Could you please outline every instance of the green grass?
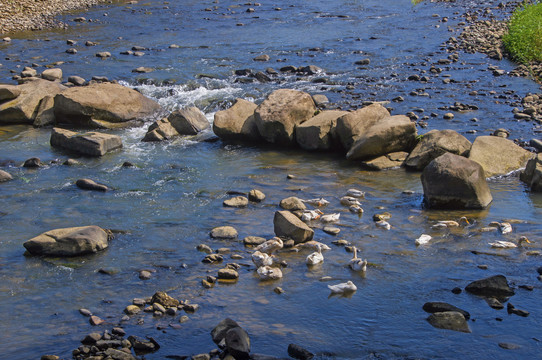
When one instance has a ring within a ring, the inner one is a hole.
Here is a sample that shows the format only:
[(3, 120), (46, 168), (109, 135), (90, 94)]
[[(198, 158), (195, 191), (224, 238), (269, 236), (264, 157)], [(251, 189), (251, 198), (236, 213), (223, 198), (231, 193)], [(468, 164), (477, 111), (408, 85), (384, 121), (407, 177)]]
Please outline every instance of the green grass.
[(514, 11), (508, 23), (508, 32), (503, 37), (504, 46), (515, 61), (525, 64), (535, 61), (542, 61), (542, 2), (536, 1), (533, 3), (525, 3)]

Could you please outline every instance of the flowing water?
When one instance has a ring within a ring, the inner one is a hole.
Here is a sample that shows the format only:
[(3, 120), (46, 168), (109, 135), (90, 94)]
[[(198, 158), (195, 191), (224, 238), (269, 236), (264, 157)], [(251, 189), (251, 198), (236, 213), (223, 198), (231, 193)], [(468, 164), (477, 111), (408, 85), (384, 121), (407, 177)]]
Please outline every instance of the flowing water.
[[(16, 178), (0, 185), (0, 354), (3, 359), (34, 359), (49, 352), (68, 358), (86, 334), (95, 330), (77, 310), (85, 307), (108, 322), (102, 330), (119, 323), (124, 308), (136, 297), (147, 297), (159, 290), (201, 306), (179, 330), (166, 326), (179, 320), (142, 315), (145, 324), (137, 325), (137, 317), (123, 324), (128, 334), (154, 337), (163, 347), (145, 358), (152, 359), (206, 352), (214, 348), (209, 332), (222, 318), (231, 317), (250, 333), (253, 352), (286, 357), (288, 343), (298, 343), (325, 358), (421, 358), (444, 359), (469, 358), (537, 358), (540, 353), (540, 282), (536, 279), (540, 258), (517, 249), (496, 251), (488, 247), (491, 240), (529, 236), (533, 250), (542, 248), (542, 196), (530, 193), (515, 174), (489, 180), (494, 201), (487, 210), (474, 212), (431, 211), (423, 208), (420, 174), (397, 169), (379, 172), (364, 171), (338, 154), (309, 153), (296, 150), (199, 142), (183, 139), (165, 143), (142, 143), (147, 126), (110, 132), (121, 135), (125, 148), (101, 158), (78, 158), (82, 166), (66, 167), (52, 160), (65, 160), (68, 155), (49, 146), (50, 130), (16, 126), (0, 127), (0, 165)], [(513, 65), (505, 61), (496, 63), (480, 54), (460, 54), (460, 61), (443, 67), (443, 73), (424, 84), (405, 80), (410, 74), (419, 74), (447, 55), (442, 45), (454, 32), (469, 2), (412, 4), (408, 1), (314, 1), (291, 4), (280, 0), (258, 6), (224, 2), (149, 1), (132, 4), (117, 3), (63, 16), (70, 29), (14, 34), (11, 44), (1, 44), (0, 82), (11, 82), (12, 71), (37, 62), (40, 72), (44, 65), (62, 61), (63, 76), (78, 75), (88, 79), (95, 75), (116, 79), (159, 101), (169, 111), (194, 104), (212, 121), (213, 114), (239, 97), (259, 102), (275, 88), (293, 88), (327, 96), (336, 107), (355, 109), (365, 101), (386, 101), (402, 95), (406, 101), (389, 103), (395, 115), (417, 110), (420, 116), (436, 113), (418, 133), (433, 129), (455, 129), (471, 140), (503, 126), (511, 131), (512, 138), (528, 140), (539, 135), (535, 123), (513, 120), (512, 108), (525, 93), (539, 91), (536, 84), (526, 79), (492, 76), (488, 64), (511, 70)], [(329, 199), (325, 213), (340, 212), (340, 234), (334, 238), (316, 227), (315, 239), (331, 245), (323, 265), (308, 269), (304, 262), (307, 252), (278, 254), (287, 264), (282, 281), (260, 283), (241, 239), (250, 235), (273, 237), (273, 216), (279, 201), (288, 196)], [(119, 231), (107, 250), (93, 256), (65, 259), (24, 257), (23, 241), (54, 228), (92, 224)], [(505, 274), (514, 285), (534, 285), (533, 291), (518, 289), (511, 302), (532, 314), (526, 318), (491, 309), (483, 299), (464, 293), (454, 295), (450, 290), (494, 274)], [(239, 282), (202, 289), (201, 280), (216, 273), (221, 265), (204, 265), (196, 246), (202, 242), (214, 248), (228, 247), (243, 260), (225, 260), (242, 264)], [(435, 329), (428, 324), (422, 305), (428, 301), (446, 301), (471, 312), (470, 334)], [(280, 75), (270, 83), (242, 83), (232, 71), (250, 67), (254, 72), (286, 65), (304, 66), (313, 64), (323, 68), (326, 74), (304, 77)], [(264, 202), (241, 209), (223, 208), (228, 190), (247, 192), (255, 187), (268, 195)], [(352, 255), (330, 242), (344, 238), (359, 248), (371, 264), (365, 276), (353, 273), (346, 266)], [(366, 191), (362, 217), (347, 212), (338, 200), (350, 187)], [(471, 229), (438, 232), (430, 228), (437, 220), (458, 218), (465, 214), (476, 223)], [(478, 228), (502, 219), (517, 219), (512, 235), (474, 232)], [(329, 297), (328, 284), (351, 280), (359, 287), (352, 297)], [(456, 102), (476, 105), (480, 110), (456, 114), (454, 120), (443, 120), (441, 107)], [(233, 225), (239, 232), (239, 241), (213, 240), (208, 231), (219, 225)], [(73, 183), (80, 178), (91, 178), (115, 189), (105, 193), (80, 191)], [(385, 210), (392, 214), (390, 231), (375, 228), (371, 215)], [(50, 165), (36, 170), (21, 168), (23, 161), (35, 155)], [(435, 238), (429, 245), (416, 247), (413, 240), (426, 232)], [(149, 48), (142, 57), (119, 54), (133, 46)], [(77, 40), (75, 55), (65, 54), (67, 39)], [(141, 268), (155, 271), (149, 281), (138, 280)], [(504, 350), (498, 346), (501, 341), (519, 344), (519, 350)], [(130, 71), (142, 65), (156, 69), (141, 76)], [(69, 22), (81, 14), (93, 22), (82, 24)], [(270, 62), (253, 62), (252, 57), (268, 53)], [(94, 53), (110, 50), (112, 57), (101, 61)], [(372, 60), (366, 67), (353, 64), (364, 57)], [(279, 285), (286, 291), (280, 296), (272, 290)], [(121, 167), (126, 160), (137, 165), (132, 168)], [(456, 81), (446, 85), (441, 81), (448, 76)], [(409, 96), (415, 89), (428, 96)], [(99, 274), (98, 269), (108, 269), (112, 275)], [(320, 281), (323, 276), (334, 278), (331, 282)], [(86, 48), (86, 40), (99, 43)]]

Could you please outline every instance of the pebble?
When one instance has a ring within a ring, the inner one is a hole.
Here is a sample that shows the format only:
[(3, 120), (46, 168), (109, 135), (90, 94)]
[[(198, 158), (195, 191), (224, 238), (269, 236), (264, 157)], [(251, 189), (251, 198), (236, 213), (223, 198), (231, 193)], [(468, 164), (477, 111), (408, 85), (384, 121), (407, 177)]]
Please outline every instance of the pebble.
[(89, 322), (91, 325), (96, 326), (103, 324), (105, 321), (97, 316), (94, 316), (94, 315), (90, 317)]
[(146, 270), (141, 270), (139, 273), (139, 279), (144, 280), (149, 280), (152, 276), (151, 272), (150, 272)]
[(84, 315), (82, 316), (86, 316), (88, 317), (92, 316), (92, 312), (91, 311), (87, 309), (82, 308), (80, 309), (79, 310), (80, 314)]
[(323, 229), (324, 232), (331, 235), (337, 235), (339, 234), (341, 230), (339, 228), (331, 226), (325, 226)]
[(66, 53), (71, 54), (76, 54), (78, 52), (77, 49), (73, 48), (70, 48), (66, 50)]

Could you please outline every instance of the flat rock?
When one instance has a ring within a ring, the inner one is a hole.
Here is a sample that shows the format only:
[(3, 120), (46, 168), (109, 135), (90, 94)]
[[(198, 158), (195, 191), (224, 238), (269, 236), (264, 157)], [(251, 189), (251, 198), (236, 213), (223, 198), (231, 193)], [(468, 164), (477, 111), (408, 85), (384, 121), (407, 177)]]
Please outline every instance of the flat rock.
[(158, 103), (144, 96), (136, 90), (114, 83), (98, 82), (86, 86), (70, 88), (55, 96), (54, 113), (58, 124), (68, 124), (74, 126), (109, 128), (115, 128), (132, 125), (131, 121), (144, 121), (152, 117), (162, 109)]
[(473, 294), (478, 295), (492, 297), (506, 297), (514, 295), (514, 291), (509, 287), (508, 282), (505, 276), (501, 275), (497, 275), (472, 282), (466, 286), (465, 290)]
[(423, 135), (421, 139), (409, 155), (405, 162), (406, 167), (417, 170), (423, 170), (431, 161), (447, 152), (462, 156), (467, 156), (471, 148), (472, 144), (465, 137), (453, 130), (432, 130)]
[(479, 136), (473, 143), (470, 151), (469, 158), (482, 166), (487, 177), (502, 175), (506, 175), (512, 171), (525, 167), (527, 162), (533, 155), (533, 154), (517, 145), (513, 141), (497, 136)]
[(329, 150), (335, 146), (333, 137), (338, 118), (348, 113), (346, 111), (330, 110), (323, 111), (301, 124), (297, 125), (295, 132), (297, 145), (306, 150)]
[(362, 166), (368, 169), (377, 171), (390, 169), (402, 166), (404, 162), (408, 155), (408, 152), (394, 152), (376, 158), (371, 160), (363, 161), (361, 163)]
[(219, 226), (221, 227), (216, 227), (212, 229), (210, 235), (212, 238), (227, 239), (233, 239), (237, 238), (238, 234), (237, 230), (234, 228), (230, 226)]
[(122, 148), (122, 142), (120, 136), (96, 132), (79, 133), (64, 129), (58, 128), (53, 128), (50, 140), (51, 146), (68, 150), (80, 154), (90, 156), (102, 156), (111, 151)]
[(247, 141), (249, 142), (262, 140), (255, 122), (254, 113), (258, 105), (243, 99), (237, 98), (232, 106), (228, 109), (216, 112), (214, 116), (213, 131), (218, 137), (224, 140), (243, 141)]
[(51, 230), (41, 234), (23, 243), (23, 245), (31, 255), (63, 256), (75, 256), (98, 252), (108, 247), (108, 235), (104, 230), (97, 226), (84, 226), (82, 227), (74, 227)]
[(397, 115), (382, 119), (370, 127), (356, 139), (352, 146), (347, 153), (346, 158), (350, 160), (363, 160), (375, 158), (389, 153), (401, 151), (410, 151), (415, 142), (416, 134), (416, 129), (415, 124), (407, 117), (403, 115)]
[(290, 89), (279, 89), (271, 93), (256, 109), (254, 113), (256, 125), (261, 136), (268, 142), (283, 145), (295, 145), (295, 127), (313, 117), (317, 109), (311, 96), (307, 93)]
[(483, 168), (477, 163), (458, 155), (447, 153), (435, 159), (428, 165), (423, 170), (421, 177), (424, 193), (424, 200), (426, 205), (430, 208), (467, 209), (482, 209), (487, 207), (491, 203), (492, 198)]
[(21, 94), (22, 90), (17, 86), (16, 85), (0, 84), (0, 102), (2, 102), (7, 100), (11, 100), (16, 98)]
[[(0, 124), (33, 124), (37, 111), (43, 98), (47, 96), (54, 96), (68, 88), (59, 83), (41, 79), (36, 79), (15, 87), (2, 85), (0, 88), (3, 89), (4, 97), (12, 97), (10, 100), (0, 103)], [(17, 97), (12, 96), (18, 93)]]
[(460, 312), (452, 311), (447, 311), (445, 312), (438, 312), (430, 315), (427, 320), (431, 325), (437, 328), (450, 330), (468, 333), (472, 332), (471, 331), (465, 318)]
[(265, 242), (266, 240), (266, 239), (262, 237), (252, 236), (246, 236), (243, 241), (245, 246), (257, 246)]
[(288, 211), (276, 211), (274, 218), (274, 231), (277, 236), (287, 238), (294, 240), (295, 244), (305, 242), (313, 239), (314, 231), (310, 228), (296, 216), (292, 212)]
[(237, 196), (232, 198), (228, 199), (223, 202), (223, 206), (228, 207), (233, 207), (240, 208), (247, 207), (249, 202), (248, 198), (244, 196)]

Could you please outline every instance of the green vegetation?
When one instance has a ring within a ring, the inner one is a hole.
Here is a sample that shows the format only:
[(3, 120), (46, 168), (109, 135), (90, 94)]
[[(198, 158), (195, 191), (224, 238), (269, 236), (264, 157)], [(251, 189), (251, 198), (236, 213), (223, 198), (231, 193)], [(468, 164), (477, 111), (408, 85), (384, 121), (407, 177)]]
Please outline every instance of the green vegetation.
[(535, 61), (542, 61), (542, 2), (536, 1), (533, 3), (525, 3), (516, 9), (512, 15), (508, 24), (508, 33), (503, 36), (503, 40), (505, 48), (511, 55), (514, 60), (526, 64)]

